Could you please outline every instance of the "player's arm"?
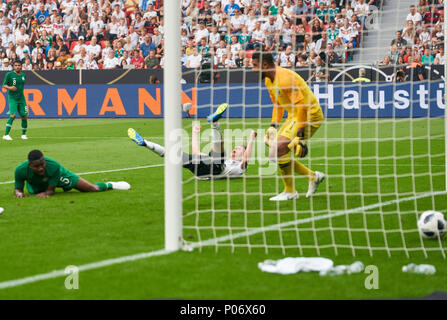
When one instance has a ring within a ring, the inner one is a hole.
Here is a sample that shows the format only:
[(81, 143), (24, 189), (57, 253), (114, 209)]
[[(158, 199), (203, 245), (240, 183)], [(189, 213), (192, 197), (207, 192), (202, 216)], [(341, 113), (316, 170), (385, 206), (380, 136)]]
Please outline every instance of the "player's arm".
[(297, 134), (288, 145), (289, 150), (295, 153), (296, 156), (302, 158), (306, 156), (308, 151), (307, 143), (304, 139), (304, 133), (308, 120), (308, 110), (310, 106), (308, 101), (305, 101), (303, 94), (299, 86), (293, 85), (290, 92), (291, 96), (290, 97), (294, 105), (292, 112), (293, 119), (295, 119), (298, 123), (298, 127)]
[(24, 192), (25, 180), (19, 167), (18, 166), (15, 170), (14, 175), (15, 180), (14, 183), (15, 186), (14, 191), (14, 196), (17, 198), (22, 198), (26, 197), (26, 194)]
[(200, 150), (199, 135), (201, 131), (201, 127), (200, 124), (194, 124), (192, 128), (192, 153), (193, 155), (197, 155), (201, 153)]
[(5, 77), (3, 84), (3, 88), (7, 89), (8, 90), (15, 91), (18, 89), (14, 86), (10, 86), (8, 85), (10, 77), (8, 73)]
[(43, 193), (38, 193), (36, 196), (39, 198), (47, 198), (55, 194), (55, 187), (50, 185), (49, 185), (46, 191), (42, 192)]
[(27, 196), (24, 192), (23, 188), (21, 189), (15, 188), (14, 191), (14, 196), (17, 198), (23, 198)]
[(243, 160), (241, 166), (242, 169), (246, 169), (248, 165), (248, 162), (251, 156), (255, 139), (257, 135), (257, 132), (254, 130), (252, 130), (246, 150), (245, 149)]
[(270, 146), (270, 142), (276, 140), (277, 127), (281, 122), (283, 118), (284, 114), (284, 108), (278, 105), (275, 101), (271, 94), (270, 95), (271, 99), (274, 105), (272, 113), (272, 118), (271, 123), (265, 134), (264, 141), (267, 146)]

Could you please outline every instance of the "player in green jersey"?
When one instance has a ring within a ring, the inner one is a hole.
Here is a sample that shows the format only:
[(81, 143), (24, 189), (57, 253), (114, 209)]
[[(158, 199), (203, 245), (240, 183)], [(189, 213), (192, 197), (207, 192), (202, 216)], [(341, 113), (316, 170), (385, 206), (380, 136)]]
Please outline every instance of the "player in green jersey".
[(22, 120), (22, 139), (28, 139), (26, 135), (27, 127), (28, 123), (27, 122), (28, 109), (26, 103), (25, 97), (23, 91), (26, 79), (26, 75), (22, 71), (22, 62), (19, 60), (15, 60), (13, 66), (13, 71), (7, 73), (4, 79), (3, 88), (8, 89), (8, 95), (9, 109), (8, 113), (10, 116), (8, 120), (7, 119), (5, 134), (3, 137), (4, 140), (14, 140), (10, 137), (9, 133), (12, 127), (13, 122), (18, 114)]
[(15, 185), (14, 194), (16, 198), (23, 198), (27, 196), (24, 192), (25, 183), (30, 194), (34, 194), (40, 198), (47, 198), (55, 194), (55, 188), (61, 188), (66, 192), (74, 188), (82, 192), (96, 192), (110, 190), (130, 190), (130, 185), (126, 182), (122, 181), (118, 182), (99, 182), (92, 184), (84, 179), (71, 172), (54, 160), (50, 158), (45, 157), (40, 150), (32, 150), (28, 155), (28, 160), (18, 165), (15, 170)]

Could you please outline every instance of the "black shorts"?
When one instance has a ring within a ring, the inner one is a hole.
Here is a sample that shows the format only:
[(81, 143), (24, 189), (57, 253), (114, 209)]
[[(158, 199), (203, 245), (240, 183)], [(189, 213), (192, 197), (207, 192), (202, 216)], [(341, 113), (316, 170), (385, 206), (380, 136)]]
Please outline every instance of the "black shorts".
[(207, 155), (194, 155), (183, 153), (183, 167), (189, 170), (198, 177), (203, 177), (217, 175), (221, 174), (224, 168), (225, 156), (225, 152), (217, 153), (212, 151)]

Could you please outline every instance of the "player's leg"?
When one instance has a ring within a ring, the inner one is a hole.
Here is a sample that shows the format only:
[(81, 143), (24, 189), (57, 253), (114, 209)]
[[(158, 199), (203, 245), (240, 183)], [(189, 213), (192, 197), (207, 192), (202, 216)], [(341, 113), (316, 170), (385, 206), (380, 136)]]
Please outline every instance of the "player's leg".
[(9, 117), (6, 124), (5, 133), (3, 137), (4, 140), (9, 140), (7, 141), (13, 140), (10, 136), (9, 134), (12, 128), (12, 126), (18, 112), (17, 108), (17, 104), (13, 101), (10, 100), (9, 103), (9, 112), (8, 110)]
[[(315, 172), (311, 170), (295, 159), (295, 172), (299, 173), (307, 177), (309, 181), (308, 190), (306, 194), (307, 198), (315, 194), (317, 190), (320, 183), (324, 181), (325, 176), (322, 172), (316, 171)], [(310, 120), (311, 118), (311, 123), (306, 128), (304, 135), (304, 139), (308, 140), (312, 137), (319, 128), (323, 120), (323, 115), (320, 109), (320, 111), (314, 115), (311, 115)]]
[(82, 192), (100, 192), (110, 190), (128, 190), (130, 189), (130, 185), (126, 182), (122, 181), (118, 182), (97, 182), (93, 184), (80, 177), (79, 177), (78, 181), (75, 186), (75, 190), (76, 189)]
[(277, 136), (276, 145), (270, 147), (269, 154), (270, 158), (275, 159), (278, 165), (283, 183), (284, 183), (284, 191), (276, 196), (269, 199), (272, 201), (281, 201), (290, 200), (298, 198), (298, 194), (295, 189), (294, 182), (292, 163), (292, 159), (289, 153), (288, 145), (290, 142), (294, 132), (296, 132), (297, 128), (297, 124), (293, 121), (286, 121), (281, 127), (279, 131)]
[(27, 115), (28, 117), (28, 109), (25, 101), (24, 103), (20, 103), (18, 106), (18, 111), (21, 117), (22, 121), (21, 126), (22, 124), (22, 134), (21, 138), (25, 140), (28, 139), (26, 134), (28, 126)]
[(128, 136), (136, 143), (140, 146), (144, 146), (153, 151), (157, 154), (162, 157), (164, 157), (165, 152), (165, 148), (162, 146), (154, 142), (147, 140), (146, 140), (132, 128), (128, 128)]

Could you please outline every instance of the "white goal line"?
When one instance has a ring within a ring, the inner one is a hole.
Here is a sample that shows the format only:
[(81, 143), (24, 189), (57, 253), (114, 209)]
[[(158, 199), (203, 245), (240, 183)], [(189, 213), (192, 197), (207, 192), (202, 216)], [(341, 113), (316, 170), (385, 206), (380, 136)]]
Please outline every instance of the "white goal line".
[[(434, 192), (424, 193), (409, 197), (386, 201), (382, 203), (378, 203), (362, 207), (355, 208), (344, 211), (338, 211), (314, 217), (306, 218), (268, 226), (262, 228), (258, 228), (248, 231), (211, 239), (196, 243), (190, 243), (188, 246), (193, 249), (203, 246), (211, 246), (218, 243), (252, 235), (263, 232), (275, 230), (284, 227), (308, 223), (314, 221), (326, 219), (344, 215), (366, 211), (385, 206), (432, 196), (442, 195), (447, 193), (447, 191), (438, 191)], [(82, 265), (78, 267), (79, 271), (84, 271), (106, 267), (127, 262), (140, 260), (153, 257), (171, 254), (176, 251), (159, 250), (142, 253), (94, 262), (89, 264)], [(0, 290), (4, 289), (55, 278), (59, 277), (66, 276), (65, 269), (61, 269), (45, 273), (18, 279), (0, 282)]]

